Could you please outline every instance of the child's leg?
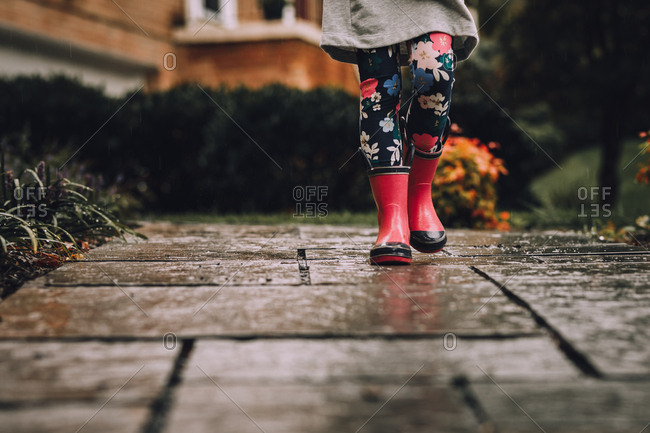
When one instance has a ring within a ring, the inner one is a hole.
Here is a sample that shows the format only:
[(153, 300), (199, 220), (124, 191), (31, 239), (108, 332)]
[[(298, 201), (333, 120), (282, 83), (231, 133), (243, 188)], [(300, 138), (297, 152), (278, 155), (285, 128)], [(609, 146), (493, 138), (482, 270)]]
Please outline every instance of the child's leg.
[(407, 118), (407, 124), (411, 142), (421, 151), (436, 153), (442, 150), (441, 140), (447, 120), (454, 78), (454, 67), (453, 52), (451, 48), (451, 36), (443, 33), (432, 33), (415, 39), (410, 42), (411, 48), (411, 59), (410, 66), (413, 78), (414, 88), (413, 98), (409, 105), (409, 112)]
[(397, 112), (400, 104), (401, 81), (397, 46), (366, 50), (358, 50), (357, 59), (361, 81), (360, 132), (361, 148), (371, 165), (375, 167), (398, 166), (402, 165), (402, 143)]
[(444, 144), (443, 137), (448, 119), (448, 113), (453, 83), (453, 53), (451, 49), (451, 36), (441, 33), (433, 33), (429, 35), (424, 35), (411, 41), (411, 67), (414, 83), (414, 92), (407, 117), (407, 127), (410, 142), (415, 148), (408, 184), (408, 210), (410, 234), (410, 244), (419, 251), (432, 253), (441, 250), (446, 242), (446, 232), (435, 211), (431, 198), (431, 185)]
[(357, 57), (361, 82), (360, 134), (361, 148), (372, 168), (368, 172), (373, 194), (378, 210), (379, 233), (376, 241), (370, 252), (370, 261), (374, 264), (407, 264), (411, 262), (411, 250), (409, 244), (409, 227), (407, 209), (408, 178), (409, 168), (402, 166), (402, 143), (397, 113), (399, 109), (401, 85), (397, 50), (390, 46), (373, 50), (359, 50)]

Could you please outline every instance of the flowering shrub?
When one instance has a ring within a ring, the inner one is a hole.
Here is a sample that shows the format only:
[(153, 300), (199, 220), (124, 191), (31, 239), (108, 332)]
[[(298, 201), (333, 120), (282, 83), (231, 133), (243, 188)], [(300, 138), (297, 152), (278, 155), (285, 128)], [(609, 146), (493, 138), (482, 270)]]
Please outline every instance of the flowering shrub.
[(508, 222), (510, 215), (506, 212), (502, 212), (497, 216), (496, 207), (497, 198), (496, 189), (496, 183), (500, 176), (508, 173), (503, 164), (503, 160), (494, 157), (490, 151), (499, 147), (497, 143), (491, 142), (486, 145), (475, 138), (469, 138), (458, 135), (462, 132), (455, 123), (451, 128), (452, 133), (447, 142), (434, 179), (432, 195), (437, 212), (445, 224), (449, 226), (507, 230), (511, 227)]
[[(636, 182), (650, 184), (650, 156), (645, 162), (640, 164), (640, 168), (635, 177)], [(643, 148), (642, 152), (650, 154), (650, 131), (645, 131), (647, 132), (642, 132), (638, 135), (643, 138), (647, 138), (644, 144), (642, 144)]]

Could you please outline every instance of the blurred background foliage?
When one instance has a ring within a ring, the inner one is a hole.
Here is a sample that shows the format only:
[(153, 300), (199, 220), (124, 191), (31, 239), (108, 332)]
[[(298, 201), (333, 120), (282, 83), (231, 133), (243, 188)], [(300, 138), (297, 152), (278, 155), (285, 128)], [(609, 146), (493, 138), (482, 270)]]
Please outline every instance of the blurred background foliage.
[[(5, 141), (7, 159), (33, 166), (42, 159), (64, 171), (64, 176), (90, 176), (99, 187), (115, 188), (123, 207), (146, 212), (211, 212), (218, 213), (293, 212), (296, 204), (291, 192), (295, 186), (326, 185), (328, 211), (367, 211), (373, 208), (362, 157), (358, 152), (358, 97), (330, 87), (305, 91), (274, 85), (255, 90), (245, 88), (211, 89), (189, 84), (158, 93), (137, 92), (118, 99), (105, 96), (100, 89), (85, 87), (69, 77), (0, 79), (0, 135)], [(509, 174), (500, 177), (488, 195), (499, 204), (488, 206), (492, 215), (505, 210), (517, 215), (527, 212), (534, 217), (520, 220), (525, 227), (543, 220), (566, 222), (569, 214), (572, 225), (585, 224), (579, 217), (578, 187), (610, 187), (611, 193), (602, 200), (613, 206), (615, 216), (628, 222), (648, 210), (647, 186), (633, 182), (643, 158), (634, 159), (640, 150), (637, 132), (649, 129), (650, 65), (645, 52), (650, 44), (650, 4), (644, 0), (596, 0), (586, 3), (533, 0), (482, 0), (478, 2), (481, 42), (471, 59), (458, 65), (450, 118), (478, 143), (500, 143), (488, 149), (494, 160), (502, 161)], [(453, 201), (454, 195), (441, 190), (439, 195)], [(463, 218), (448, 225), (471, 225)]]
[[(479, 15), (490, 19), (481, 26), (482, 40), (476, 58), (471, 62), (456, 97), (463, 120), (471, 121), (470, 117), (481, 111), (476, 109), (464, 110), (465, 95), (482, 96), (470, 87), (480, 85), (531, 137), (513, 142), (492, 135), (488, 139), (503, 142), (502, 152), (513, 178), (519, 178), (515, 161), (527, 169), (529, 182), (541, 170), (552, 168), (556, 164), (540, 152), (540, 147), (562, 166), (561, 160), (574, 152), (587, 148), (598, 148), (597, 185), (610, 188), (612, 193), (604, 200), (614, 204), (619, 197), (621, 177), (619, 166), (622, 154), (624, 140), (646, 129), (649, 119), (650, 83), (650, 64), (646, 53), (650, 38), (647, 24), (650, 19), (650, 3), (643, 0), (596, 0), (589, 2), (557, 2), (549, 0), (510, 0), (506, 5), (500, 0), (481, 0), (478, 4)], [(487, 130), (479, 125), (476, 129), (463, 125), (482, 139)], [(512, 148), (524, 146), (529, 152)], [(502, 197), (508, 201), (512, 194)]]
[[(111, 190), (121, 208), (149, 212), (282, 213), (291, 214), (297, 209), (293, 192), (295, 187), (326, 186), (327, 211), (366, 211), (374, 209), (365, 171), (365, 163), (358, 150), (358, 98), (336, 89), (322, 88), (305, 91), (274, 85), (255, 90), (245, 88), (227, 89), (205, 89), (198, 85), (188, 85), (157, 93), (138, 92), (128, 100), (105, 98), (97, 89), (89, 89), (62, 76), (48, 81), (41, 78), (21, 78), (0, 83), (16, 96), (17, 105), (3, 107), (10, 114), (0, 126), (6, 135), (5, 146), (12, 157), (29, 164), (39, 155), (48, 155), (50, 166), (58, 167), (64, 176), (83, 179), (97, 190)], [(477, 139), (467, 141), (454, 136), (441, 165), (441, 175), (436, 186), (441, 208), (451, 226), (491, 228), (497, 227), (495, 186), (499, 175), (506, 173), (501, 160), (492, 156), (488, 147)], [(110, 119), (98, 132), (87, 128), (91, 124), (100, 124)], [(85, 102), (94, 97), (92, 105)], [(45, 124), (43, 129), (33, 126)]]
[[(111, 99), (70, 79), (59, 77), (48, 80), (36, 77), (25, 77), (0, 81), (0, 92), (13, 95), (0, 101), (0, 128), (5, 140), (9, 165), (16, 160), (35, 165), (45, 154), (50, 163), (71, 175), (82, 176), (88, 172), (101, 177), (103, 185), (112, 185), (127, 195), (145, 211), (183, 211), (250, 212), (293, 211), (296, 205), (291, 193), (295, 186), (327, 185), (332, 209), (363, 210), (373, 205), (368, 193), (362, 158), (357, 152), (358, 99), (341, 90), (326, 88), (305, 91), (274, 85), (255, 90), (245, 88), (227, 89), (205, 89), (196, 85), (187, 85), (156, 93), (139, 92), (125, 105), (125, 99)], [(96, 128), (110, 118), (96, 134)]]

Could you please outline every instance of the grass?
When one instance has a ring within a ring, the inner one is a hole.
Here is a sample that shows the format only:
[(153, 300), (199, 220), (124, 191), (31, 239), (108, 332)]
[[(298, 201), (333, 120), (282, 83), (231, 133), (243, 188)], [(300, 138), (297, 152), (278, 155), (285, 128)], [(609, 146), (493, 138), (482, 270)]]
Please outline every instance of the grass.
[[(511, 223), (514, 229), (547, 228), (568, 228), (589, 231), (596, 225), (602, 226), (610, 219), (618, 225), (631, 225), (638, 216), (650, 213), (649, 186), (634, 183), (634, 176), (640, 163), (645, 156), (636, 157), (641, 149), (639, 138), (632, 138), (625, 141), (619, 166), (621, 183), (618, 202), (608, 218), (597, 218), (596, 213), (603, 217), (609, 214), (599, 208), (593, 209), (592, 205), (598, 202), (598, 189), (592, 200), (591, 191), (598, 186), (597, 176), (601, 150), (594, 148), (581, 150), (560, 161), (561, 168), (554, 168), (534, 179), (530, 189), (542, 205), (528, 210), (511, 211)], [(324, 217), (306, 217), (294, 216), (292, 212), (263, 214), (259, 213), (238, 214), (192, 213), (159, 214), (146, 216), (144, 220), (162, 220), (174, 222), (240, 224), (320, 224), (377, 226), (376, 211), (370, 210), (366, 212), (350, 212), (342, 211), (330, 212)]]
[(624, 141), (622, 154), (619, 166), (620, 185), (618, 201), (612, 209), (601, 209), (598, 204), (601, 192), (598, 186), (598, 170), (600, 159), (600, 150), (596, 148), (581, 150), (560, 161), (561, 169), (557, 167), (537, 177), (531, 184), (531, 190), (542, 206), (523, 212), (512, 211), (511, 218), (514, 226), (543, 228), (554, 227), (589, 228), (596, 224), (601, 224), (610, 220), (617, 225), (629, 225), (634, 223), (635, 218), (650, 213), (649, 187), (645, 185), (635, 183), (634, 178), (639, 163), (647, 157), (643, 156), (636, 157), (641, 149), (640, 144), (641, 140), (635, 137)]
[(264, 214), (260, 213), (234, 214), (200, 213), (186, 213), (158, 214), (146, 216), (142, 219), (146, 221), (169, 221), (173, 223), (211, 223), (234, 224), (318, 224), (345, 225), (377, 225), (377, 218), (376, 211), (360, 212), (336, 211), (338, 212), (330, 212), (324, 217), (314, 216), (316, 217), (294, 216), (292, 212)]

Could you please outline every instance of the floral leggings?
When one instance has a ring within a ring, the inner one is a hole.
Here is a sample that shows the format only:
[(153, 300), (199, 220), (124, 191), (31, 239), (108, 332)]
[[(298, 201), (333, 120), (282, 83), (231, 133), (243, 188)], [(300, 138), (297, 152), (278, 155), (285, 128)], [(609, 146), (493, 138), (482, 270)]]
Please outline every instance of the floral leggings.
[[(399, 46), (392, 46), (366, 50), (360, 49), (357, 53), (357, 61), (361, 80), (360, 133), (361, 148), (372, 167), (380, 167), (402, 165), (402, 134), (399, 124), (399, 117), (401, 86), (399, 60)], [(444, 33), (433, 33), (420, 36), (410, 41), (410, 57), (409, 64), (413, 80), (413, 93), (407, 102), (409, 106), (406, 121), (410, 144), (423, 151), (435, 153), (442, 149), (442, 140), (448, 113), (454, 79), (453, 74), (454, 65), (451, 36)]]

